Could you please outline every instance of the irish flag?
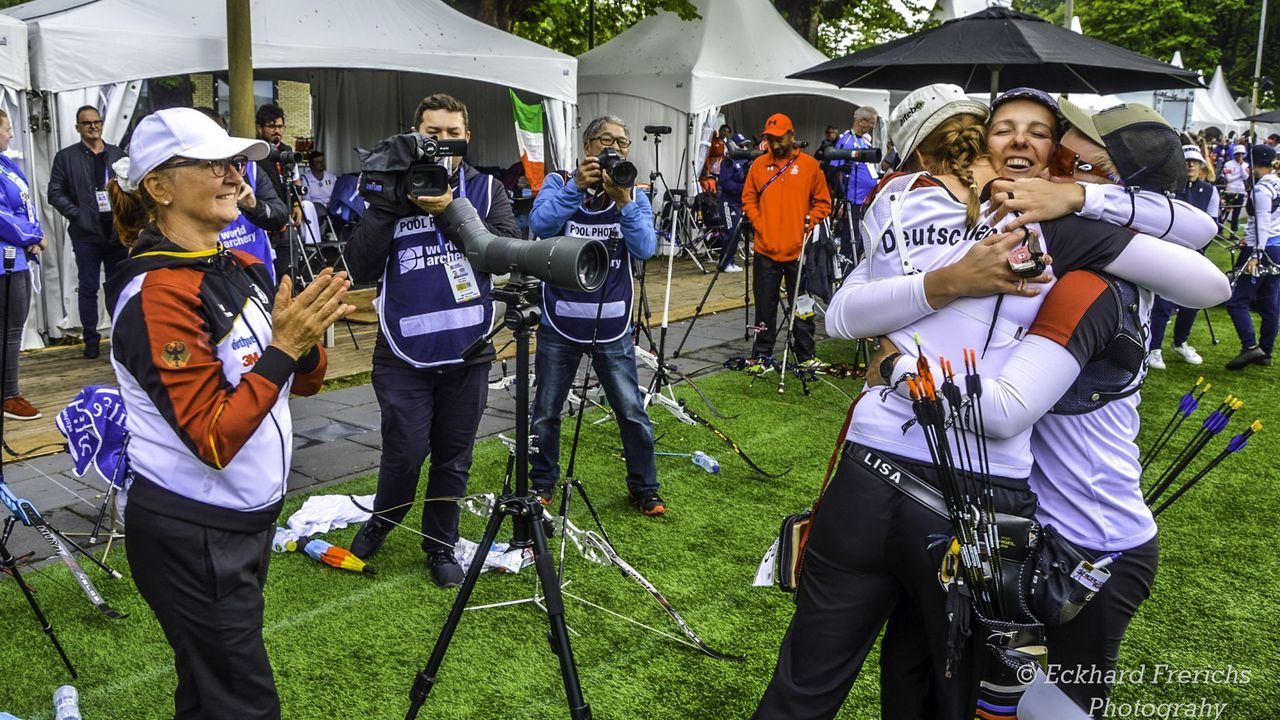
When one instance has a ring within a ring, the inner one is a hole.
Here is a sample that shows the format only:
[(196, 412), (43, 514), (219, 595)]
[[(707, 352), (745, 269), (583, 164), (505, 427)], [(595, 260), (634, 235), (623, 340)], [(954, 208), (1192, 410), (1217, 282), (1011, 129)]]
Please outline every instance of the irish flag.
[(518, 143), (525, 174), (534, 193), (539, 191), (545, 176), (544, 155), (544, 129), (542, 107), (540, 103), (528, 104), (521, 101), (514, 91), (509, 90), (513, 106), (513, 112)]

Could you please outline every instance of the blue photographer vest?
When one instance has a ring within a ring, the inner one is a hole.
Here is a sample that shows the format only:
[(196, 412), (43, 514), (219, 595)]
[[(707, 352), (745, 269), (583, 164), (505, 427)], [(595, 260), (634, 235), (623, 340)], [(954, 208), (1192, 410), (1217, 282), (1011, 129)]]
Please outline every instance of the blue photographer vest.
[[(240, 249), (262, 260), (273, 280), (278, 280), (274, 277), (273, 256), (269, 240), (266, 231), (255, 226), (243, 213), (219, 233), (219, 240), (227, 249)], [(257, 171), (256, 165), (252, 163), (244, 176), (251, 189), (256, 192)]]
[[(599, 343), (612, 342), (625, 336), (629, 329), (632, 300), (634, 291), (630, 255), (621, 239), (621, 212), (612, 201), (603, 210), (589, 210), (580, 206), (562, 229), (562, 234), (571, 237), (594, 238), (608, 244), (611, 233), (616, 232), (619, 236), (618, 246), (610, 254), (610, 265), (602, 297), (601, 290), (590, 292), (575, 292), (544, 284), (543, 289), (543, 323), (570, 341), (590, 344), (594, 338)], [(597, 313), (600, 317), (598, 332), (595, 328)]]
[[(395, 226), (391, 250), (375, 302), (382, 332), (390, 348), (399, 358), (416, 367), (425, 368), (462, 362), (465, 349), (491, 329), (493, 318), (490, 275), (471, 271), (480, 296), (460, 303), (455, 297), (447, 267), (458, 260), (471, 269), (464, 255), (436, 229), (433, 216), (422, 214), (401, 218)], [(491, 176), (478, 173), (467, 179), (463, 167), (453, 196), (470, 200), (483, 220), (489, 212)]]

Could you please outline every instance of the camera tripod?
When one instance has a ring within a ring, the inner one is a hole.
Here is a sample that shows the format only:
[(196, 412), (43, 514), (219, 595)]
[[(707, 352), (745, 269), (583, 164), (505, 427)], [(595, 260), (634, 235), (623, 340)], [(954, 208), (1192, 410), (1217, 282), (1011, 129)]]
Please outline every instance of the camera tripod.
[[(295, 184), (294, 179), (298, 177), (296, 165), (292, 165), (293, 170), (285, 183), (288, 196), (287, 214), (289, 222), (286, 232), (289, 237), (288, 245), (289, 255), (288, 267), (297, 289), (310, 282), (316, 277), (317, 273), (311, 263), (303, 233), (304, 228), (314, 247), (320, 248), (322, 244), (310, 224), (304, 218), (300, 221), (294, 219), (294, 207), (301, 216), (303, 209), (303, 198), (306, 193), (306, 188)], [(356, 351), (360, 348), (349, 319), (345, 318), (343, 320)], [(326, 345), (332, 344), (331, 330), (326, 332)], [(338, 262), (346, 269), (345, 259), (339, 251)], [(306, 274), (305, 282), (297, 282), (305, 268)]]
[[(742, 214), (734, 230), (734, 237), (729, 246), (735, 254), (738, 247), (742, 248), (744, 256), (743, 269), (744, 333), (743, 340), (750, 339), (751, 317), (751, 299), (750, 269), (752, 262), (751, 242), (754, 234), (748, 219)], [(672, 354), (672, 358), (679, 358), (695, 324), (701, 316), (707, 301), (719, 278), (724, 271), (725, 259), (722, 257), (716, 266), (715, 272), (695, 310), (695, 314), (690, 320), (679, 344)]]
[(537, 300), (538, 283), (517, 275), (505, 287), (493, 289), (493, 298), (508, 303), (503, 325), (512, 331), (517, 349), (515, 491), (498, 498), (481, 540), (426, 666), (416, 676), (412, 686), (406, 720), (414, 720), (436, 682), (438, 671), (483, 567), (485, 556), (483, 549), (493, 545), (505, 517), (511, 517), (513, 524), (512, 548), (532, 548), (537, 575), (544, 590), (544, 601), (550, 626), (549, 639), (553, 650), (559, 659), (570, 715), (575, 720), (590, 720), (591, 708), (584, 700), (564, 618), (564, 602), (541, 520), (542, 508), (538, 499), (530, 490), (528, 482), (529, 458), (529, 413), (530, 341), (540, 319)]

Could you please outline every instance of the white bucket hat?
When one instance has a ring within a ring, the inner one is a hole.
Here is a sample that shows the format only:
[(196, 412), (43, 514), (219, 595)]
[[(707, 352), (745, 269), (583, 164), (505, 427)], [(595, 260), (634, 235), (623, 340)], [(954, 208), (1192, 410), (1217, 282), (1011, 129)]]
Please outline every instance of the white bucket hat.
[(894, 108), (889, 119), (889, 135), (899, 156), (899, 167), (904, 165), (921, 142), (947, 119), (960, 114), (972, 114), (984, 119), (988, 117), (990, 111), (987, 105), (969, 98), (959, 86), (952, 84), (938, 83), (919, 88), (911, 93)]

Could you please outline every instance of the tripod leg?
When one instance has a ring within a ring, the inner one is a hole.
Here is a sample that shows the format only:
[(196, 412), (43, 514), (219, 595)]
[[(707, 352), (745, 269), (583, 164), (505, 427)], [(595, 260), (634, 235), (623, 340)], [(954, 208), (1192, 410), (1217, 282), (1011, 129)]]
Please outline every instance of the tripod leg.
[(515, 522), (525, 522), (529, 524), (534, 545), (534, 557), (537, 573), (545, 593), (544, 600), (550, 626), (548, 636), (552, 649), (558, 656), (571, 717), (575, 720), (591, 720), (591, 709), (583, 698), (564, 615), (564, 606), (562, 593), (548, 547), (545, 532), (539, 519), (535, 517), (516, 517)]
[(1212, 344), (1216, 345), (1220, 343), (1213, 328), (1209, 312), (1207, 308), (1203, 309), (1204, 318), (1210, 334)]
[(689, 323), (680, 343), (674, 351), (672, 355), (674, 358), (678, 358), (693, 328), (700, 316), (707, 300), (713, 289), (718, 278), (722, 271), (718, 264), (710, 282), (699, 303), (695, 310), (695, 314)]
[(442, 628), (427, 664), (416, 676), (410, 692), (410, 705), (406, 715), (406, 720), (414, 720), (436, 681), (439, 668), (475, 585), (481, 573), (486, 556), (485, 549), (492, 547), (500, 529), (505, 512), (502, 507), (504, 501), (500, 499), (490, 517), (482, 539), (479, 544), (445, 623)]
[(17, 559), (11, 555), (4, 541), (8, 536), (14, 522), (11, 516), (6, 522), (4, 539), (0, 539), (0, 570), (11, 575), (26, 599), (43, 631), (47, 636), (67, 668), (73, 679), (78, 679), (78, 674), (56, 636), (51, 623), (44, 614), (30, 589), (23, 580), (17, 566)]

